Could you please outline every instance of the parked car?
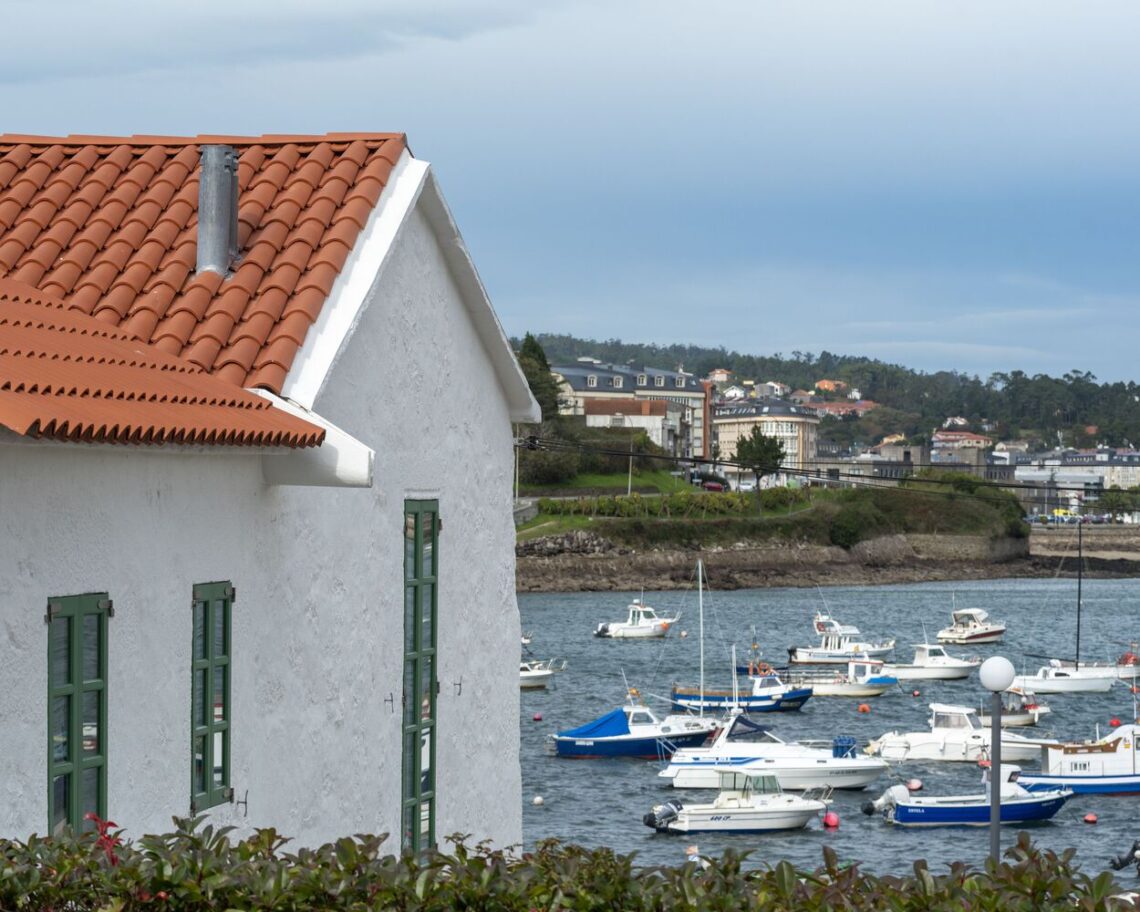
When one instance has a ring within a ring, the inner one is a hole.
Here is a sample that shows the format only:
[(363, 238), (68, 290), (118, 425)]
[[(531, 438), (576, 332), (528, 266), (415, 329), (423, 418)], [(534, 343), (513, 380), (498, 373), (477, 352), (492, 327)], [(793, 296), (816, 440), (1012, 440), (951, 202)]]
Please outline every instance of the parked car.
[(707, 491), (711, 491), (720, 492), (724, 491), (724, 486), (722, 483), (714, 481), (706, 481), (702, 484), (702, 488)]
[(737, 490), (743, 492), (751, 492), (756, 490), (756, 483), (754, 479), (741, 479), (738, 484)]

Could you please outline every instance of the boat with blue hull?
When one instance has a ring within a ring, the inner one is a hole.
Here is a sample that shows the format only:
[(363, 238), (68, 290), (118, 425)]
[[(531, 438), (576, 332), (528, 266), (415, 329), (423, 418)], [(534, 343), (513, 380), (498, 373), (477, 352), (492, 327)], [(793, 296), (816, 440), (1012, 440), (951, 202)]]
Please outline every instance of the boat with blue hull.
[[(904, 785), (894, 785), (875, 801), (866, 802), (861, 809), (869, 816), (880, 813), (888, 823), (906, 827), (957, 826), (984, 826), (990, 823), (990, 796), (988, 792), (979, 794), (947, 796), (917, 796)], [(1000, 801), (1000, 823), (1005, 824), (1024, 824), (1046, 821), (1054, 817), (1073, 793), (1070, 789), (1051, 789), (1047, 791), (1031, 792), (1019, 784), (1020, 767), (1003, 764)]]
[(702, 710), (718, 712), (738, 708), (747, 713), (778, 712), (799, 710), (813, 694), (811, 686), (799, 686), (786, 683), (773, 671), (746, 678), (746, 685), (729, 688), (709, 688), (674, 684), (671, 691), (671, 700), (675, 708), (685, 710)]
[(584, 759), (623, 757), (646, 759), (661, 759), (670, 757), (679, 748), (701, 746), (720, 725), (714, 718), (685, 714), (674, 714), (660, 718), (643, 703), (629, 703), (577, 728), (565, 730), (549, 737), (557, 756)]
[(1118, 727), (1104, 737), (1096, 740), (1079, 742), (1064, 742), (1042, 747), (1041, 771), (1021, 774), (1021, 785), (1033, 792), (1061, 788), (1084, 794), (1140, 794), (1140, 725), (1130, 724)]

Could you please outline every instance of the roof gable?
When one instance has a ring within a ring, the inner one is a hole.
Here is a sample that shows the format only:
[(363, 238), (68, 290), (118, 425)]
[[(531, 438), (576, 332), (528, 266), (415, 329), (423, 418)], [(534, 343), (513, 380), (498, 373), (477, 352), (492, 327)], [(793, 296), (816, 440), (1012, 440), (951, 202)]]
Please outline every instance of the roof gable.
[[(403, 134), (330, 134), (325, 136), (73, 137), (59, 138), (0, 135), (0, 273), (61, 299), (67, 306), (241, 387), (260, 387), (277, 393), (406, 144)], [(216, 143), (233, 145), (239, 150), (239, 258), (229, 278), (206, 272), (195, 275), (199, 146)]]

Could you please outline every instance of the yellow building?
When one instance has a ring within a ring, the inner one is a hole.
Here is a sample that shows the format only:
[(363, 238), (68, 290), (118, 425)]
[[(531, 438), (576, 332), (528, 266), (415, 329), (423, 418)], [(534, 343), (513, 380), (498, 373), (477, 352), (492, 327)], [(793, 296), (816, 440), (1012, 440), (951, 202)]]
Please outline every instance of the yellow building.
[[(783, 468), (791, 473), (802, 474), (814, 462), (816, 455), (819, 418), (814, 409), (777, 400), (737, 402), (716, 407), (711, 418), (721, 460), (734, 461), (738, 441), (752, 433), (753, 428), (759, 426), (765, 435), (776, 438), (783, 444), (785, 456)], [(728, 474), (748, 477), (748, 471), (733, 469)]]

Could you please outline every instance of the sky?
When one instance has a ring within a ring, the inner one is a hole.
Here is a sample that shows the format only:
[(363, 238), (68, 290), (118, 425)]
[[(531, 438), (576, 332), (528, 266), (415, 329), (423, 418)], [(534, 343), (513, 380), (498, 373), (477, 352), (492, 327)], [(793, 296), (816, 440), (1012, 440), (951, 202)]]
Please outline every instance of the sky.
[(718, 346), (754, 355), (820, 351), (877, 358), (923, 371), (1063, 373), (1088, 370), (1101, 381), (1140, 380), (1140, 258), (1140, 7), (1131, 0), (859, 0), (360, 0), (145, 3), (124, 0), (5, 0), (6, 48), (0, 60), (0, 131), (43, 134), (407, 132), (414, 155), (431, 162), (507, 334), (547, 332), (632, 342)]

